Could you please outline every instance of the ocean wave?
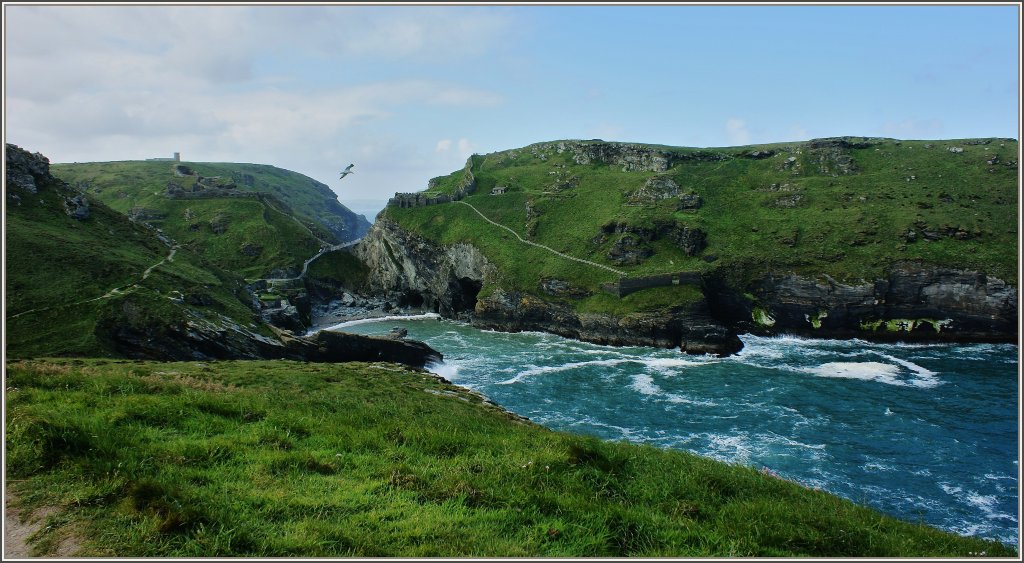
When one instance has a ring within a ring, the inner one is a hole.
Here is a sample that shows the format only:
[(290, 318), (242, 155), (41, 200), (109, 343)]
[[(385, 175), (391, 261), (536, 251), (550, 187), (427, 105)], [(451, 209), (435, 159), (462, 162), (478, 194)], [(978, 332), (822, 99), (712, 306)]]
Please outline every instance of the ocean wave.
[[(820, 377), (854, 379), (877, 382), (897, 386), (911, 386), (921, 388), (931, 388), (943, 383), (934, 373), (916, 364), (887, 355), (880, 355), (892, 361), (896, 364), (869, 361), (865, 362), (827, 362), (818, 366), (798, 369), (800, 371)], [(916, 375), (908, 379), (902, 379), (900, 365)]]
[(528, 377), (539, 375), (573, 370), (588, 367), (614, 367), (626, 364), (638, 364), (644, 367), (659, 371), (704, 365), (704, 362), (678, 358), (654, 358), (632, 357), (618, 357), (565, 363), (558, 365), (529, 365), (527, 370), (520, 372), (514, 377), (504, 381), (496, 382), (496, 384), (505, 385), (517, 383)]
[(324, 330), (331, 331), (347, 327), (380, 322), (408, 321), (421, 320), (434, 320), (441, 319), (440, 315), (436, 313), (427, 313), (418, 315), (395, 315), (354, 320), (344, 322), (321, 329), (319, 330)]

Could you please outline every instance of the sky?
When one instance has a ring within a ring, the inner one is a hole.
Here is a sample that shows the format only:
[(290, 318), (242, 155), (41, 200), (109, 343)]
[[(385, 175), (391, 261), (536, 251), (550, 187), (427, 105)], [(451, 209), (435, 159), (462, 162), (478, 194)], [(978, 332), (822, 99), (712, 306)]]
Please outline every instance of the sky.
[[(1019, 136), (1020, 13), (1017, 5), (759, 5), (480, 5), (474, 6), (326, 5), (4, 5), (4, 140), (59, 162), (132, 160), (181, 154), (185, 162), (240, 162), (269, 164), (299, 172), (331, 186), (345, 205), (371, 220), (395, 192), (422, 191), (430, 178), (460, 170), (467, 157), (559, 139), (592, 139), (696, 147), (730, 146), (848, 135), (920, 139)], [(352, 162), (354, 174), (339, 180), (339, 171)]]

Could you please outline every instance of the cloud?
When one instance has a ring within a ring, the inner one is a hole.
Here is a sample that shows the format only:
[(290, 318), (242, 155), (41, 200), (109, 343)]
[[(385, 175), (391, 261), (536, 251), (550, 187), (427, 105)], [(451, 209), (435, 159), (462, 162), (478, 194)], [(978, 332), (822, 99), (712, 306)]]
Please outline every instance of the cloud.
[(751, 135), (744, 120), (737, 118), (729, 118), (725, 124), (726, 134), (730, 142), (734, 145), (746, 145), (750, 143)]
[(515, 31), (515, 18), (506, 8), (435, 6), (393, 8), (377, 6), (105, 6), (5, 5), (5, 95), (7, 140), (47, 155), (55, 162), (137, 159), (182, 152), (185, 159), (266, 163), (288, 168), (335, 185), (337, 162), (358, 162), (361, 174), (348, 177), (341, 186), (345, 197), (385, 201), (391, 192), (421, 189), (429, 177), (457, 169), (476, 148), (466, 137), (452, 136), (433, 147), (420, 118), (452, 120), (463, 111), (499, 106), (506, 100), (501, 93), (474, 85), (468, 63), (501, 47)]

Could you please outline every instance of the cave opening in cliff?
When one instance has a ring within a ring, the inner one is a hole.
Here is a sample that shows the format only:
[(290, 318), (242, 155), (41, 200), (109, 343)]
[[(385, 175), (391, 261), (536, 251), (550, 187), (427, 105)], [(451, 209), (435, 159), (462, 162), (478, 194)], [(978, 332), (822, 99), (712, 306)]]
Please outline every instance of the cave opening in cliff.
[(406, 292), (399, 298), (398, 302), (399, 308), (405, 308), (409, 307), (414, 308), (421, 308), (424, 304), (425, 300), (422, 294), (414, 291)]
[(482, 288), (482, 281), (474, 280), (470, 278), (463, 277), (458, 279), (459, 293), (453, 298), (452, 307), (454, 312), (467, 311), (471, 311), (475, 309), (478, 295)]

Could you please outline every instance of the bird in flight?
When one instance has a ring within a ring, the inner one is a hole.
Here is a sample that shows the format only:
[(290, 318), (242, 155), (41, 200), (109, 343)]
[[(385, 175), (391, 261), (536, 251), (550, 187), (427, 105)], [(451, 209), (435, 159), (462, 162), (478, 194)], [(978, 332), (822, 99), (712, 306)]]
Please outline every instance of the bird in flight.
[(341, 173), (341, 175), (339, 179), (342, 179), (346, 176), (353, 173), (352, 169), (354, 166), (354, 164), (349, 164)]

